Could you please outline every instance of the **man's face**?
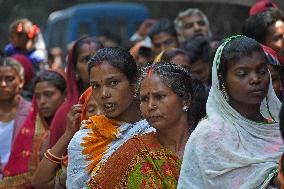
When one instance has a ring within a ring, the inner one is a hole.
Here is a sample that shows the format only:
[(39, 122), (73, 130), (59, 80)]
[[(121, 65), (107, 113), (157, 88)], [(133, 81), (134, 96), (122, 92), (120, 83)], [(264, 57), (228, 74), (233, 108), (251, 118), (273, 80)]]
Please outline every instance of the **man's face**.
[(209, 35), (209, 28), (204, 19), (198, 14), (193, 14), (195, 15), (186, 16), (182, 17), (181, 20), (182, 25), (180, 34), (181, 36), (184, 40), (194, 37), (208, 37)]

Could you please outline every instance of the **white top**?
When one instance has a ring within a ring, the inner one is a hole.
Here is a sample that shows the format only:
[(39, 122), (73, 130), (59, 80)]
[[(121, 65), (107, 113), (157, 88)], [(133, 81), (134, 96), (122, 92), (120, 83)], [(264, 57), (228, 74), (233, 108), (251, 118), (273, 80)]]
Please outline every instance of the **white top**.
[(1, 122), (0, 120), (0, 158), (1, 164), (2, 166), (6, 164), (8, 161), (10, 154), (12, 145), (12, 141), (14, 128), (14, 120), (12, 120), (8, 122)]

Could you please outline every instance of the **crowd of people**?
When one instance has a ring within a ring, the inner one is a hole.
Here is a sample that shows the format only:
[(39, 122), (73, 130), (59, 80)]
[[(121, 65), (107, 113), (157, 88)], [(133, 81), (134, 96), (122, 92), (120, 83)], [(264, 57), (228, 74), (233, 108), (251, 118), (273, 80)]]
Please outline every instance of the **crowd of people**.
[(174, 21), (166, 19), (147, 19), (129, 40), (130, 47), (123, 47), (106, 36), (85, 36), (78, 39), (70, 45), (66, 57), (61, 49), (53, 48), (46, 53), (39, 27), (26, 18), (16, 20), (9, 26), (9, 40), (0, 59), (0, 189), (62, 189), (97, 188), (101, 189), (122, 188), (235, 189), (249, 189), (284, 188), (284, 108), (282, 104), (284, 93), (284, 13), (277, 5), (267, 0), (263, 0), (252, 6), (241, 33), (216, 41), (207, 17), (200, 9), (192, 8), (179, 12)]

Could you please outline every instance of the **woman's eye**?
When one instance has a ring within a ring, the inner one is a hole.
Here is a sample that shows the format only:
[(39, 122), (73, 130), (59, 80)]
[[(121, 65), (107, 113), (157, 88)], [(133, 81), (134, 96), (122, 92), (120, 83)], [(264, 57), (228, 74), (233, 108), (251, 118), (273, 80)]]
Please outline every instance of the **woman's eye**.
[(246, 73), (243, 71), (238, 71), (237, 74), (238, 77), (245, 77)]
[(260, 69), (259, 73), (263, 75), (265, 75), (267, 72), (267, 68), (263, 68), (261, 69)]
[(156, 98), (159, 100), (163, 99), (165, 96), (166, 95), (156, 95)]
[(43, 94), (47, 97), (50, 97), (54, 94), (51, 92), (46, 92)]
[(145, 97), (140, 97), (140, 101), (143, 102), (144, 102), (148, 101), (148, 97), (147, 97), (143, 96)]
[(92, 85), (92, 89), (97, 89), (99, 86), (100, 85), (94, 84)]
[(110, 82), (111, 87), (112, 86), (116, 86), (118, 83), (118, 81), (116, 80), (114, 80)]

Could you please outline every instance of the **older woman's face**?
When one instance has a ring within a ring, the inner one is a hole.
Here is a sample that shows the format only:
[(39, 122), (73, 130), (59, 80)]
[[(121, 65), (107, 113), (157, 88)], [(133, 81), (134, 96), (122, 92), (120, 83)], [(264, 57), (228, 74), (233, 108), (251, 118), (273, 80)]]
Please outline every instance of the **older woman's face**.
[(149, 123), (150, 125), (158, 130), (162, 130), (167, 128), (172, 127), (182, 120), (183, 116), (187, 116), (186, 112), (182, 111), (183, 102), (181, 98), (176, 95), (172, 89), (168, 86), (161, 80), (160, 76), (153, 74), (152, 76), (148, 76), (141, 82), (140, 95), (140, 109), (144, 117)]
[(24, 82), (23, 79), (21, 79), (17, 71), (13, 68), (9, 66), (0, 66), (0, 99), (1, 101), (6, 100), (12, 100), (15, 96), (20, 94), (20, 90), (23, 86)]

